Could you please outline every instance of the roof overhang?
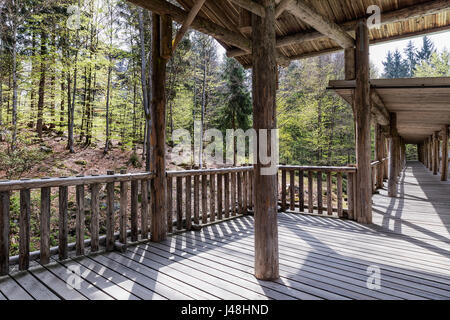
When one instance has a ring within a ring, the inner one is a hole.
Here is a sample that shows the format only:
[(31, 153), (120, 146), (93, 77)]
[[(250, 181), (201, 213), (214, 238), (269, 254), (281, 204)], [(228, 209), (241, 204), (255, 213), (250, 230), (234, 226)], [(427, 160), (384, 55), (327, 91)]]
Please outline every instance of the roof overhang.
[[(378, 96), (381, 100), (388, 112), (393, 112), (397, 113), (397, 128), (400, 136), (404, 138), (406, 143), (421, 143), (428, 137), (434, 133), (442, 130), (444, 126), (450, 124), (450, 77), (444, 77), (442, 78), (420, 78), (398, 79), (374, 79), (370, 80), (372, 92), (376, 92)], [(352, 104), (352, 98), (355, 87), (355, 81), (350, 81), (339, 80), (335, 81), (330, 81), (329, 88), (333, 90), (350, 104)]]

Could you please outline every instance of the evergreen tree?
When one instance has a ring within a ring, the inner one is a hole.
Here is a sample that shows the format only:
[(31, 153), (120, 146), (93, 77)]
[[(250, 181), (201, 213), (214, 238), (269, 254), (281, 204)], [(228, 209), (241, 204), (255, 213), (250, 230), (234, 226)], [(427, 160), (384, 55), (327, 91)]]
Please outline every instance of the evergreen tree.
[(405, 62), (407, 69), (407, 76), (409, 77), (413, 77), (418, 63), (418, 55), (417, 50), (414, 45), (412, 41), (409, 41), (406, 48), (405, 48), (404, 52), (406, 56), (406, 60)]
[(388, 52), (386, 59), (387, 60), (383, 62), (384, 68), (383, 78), (404, 78), (408, 76), (408, 65), (407, 61), (403, 60), (403, 58), (399, 50), (397, 48), (394, 53)]
[(428, 61), (431, 57), (431, 56), (436, 50), (434, 45), (430, 38), (426, 36), (424, 36), (423, 39), (423, 44), (421, 49), (418, 53), (417, 56), (420, 62), (424, 61)]
[(437, 52), (433, 53), (428, 61), (424, 61), (419, 65), (417, 67), (415, 74), (415, 76), (420, 77), (450, 77), (450, 53), (448, 50), (444, 49), (442, 53), (438, 54)]

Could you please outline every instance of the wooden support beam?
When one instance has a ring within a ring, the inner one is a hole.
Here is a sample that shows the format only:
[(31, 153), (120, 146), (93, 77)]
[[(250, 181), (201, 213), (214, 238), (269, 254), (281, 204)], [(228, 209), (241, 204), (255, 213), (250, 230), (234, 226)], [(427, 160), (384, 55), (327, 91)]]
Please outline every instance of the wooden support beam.
[(389, 113), (386, 108), (384, 103), (379, 95), (376, 90), (372, 88), (371, 91), (371, 112), (377, 123), (382, 125), (384, 126), (389, 125)]
[(165, 118), (166, 112), (166, 98), (165, 87), (167, 59), (161, 56), (162, 48), (169, 46), (171, 41), (171, 36), (168, 32), (172, 23), (171, 19), (166, 15), (160, 16), (153, 12), (152, 43), (152, 62), (153, 66), (152, 81), (152, 97), (151, 112), (152, 116), (151, 123), (151, 144), (153, 155), (151, 165), (151, 171), (155, 173), (155, 177), (151, 181), (151, 194), (153, 198), (152, 205), (151, 234), (151, 240), (155, 242), (159, 242), (167, 238), (167, 218), (166, 207), (167, 187), (166, 172), (165, 149), (166, 138), (165, 140), (166, 124)]
[(443, 127), (442, 134), (442, 150), (441, 175), (441, 181), (447, 181), (448, 177), (448, 147), (449, 131), (449, 127), (450, 126), (446, 125)]
[(303, 0), (295, 0), (287, 9), (289, 12), (311, 26), (322, 34), (332, 39), (339, 45), (344, 48), (350, 48), (354, 47), (355, 43), (353, 39), (344, 29), (334, 22), (325, 17), (320, 14), (308, 3)]
[[(209, 35), (217, 39), (239, 48), (250, 54), (251, 50), (251, 40), (247, 39), (242, 35), (231, 31), (214, 23), (207, 19), (197, 16), (192, 22), (191, 27), (201, 32)], [(164, 0), (128, 0), (132, 3), (159, 15), (168, 15), (175, 21), (182, 24), (186, 20), (189, 13), (178, 7)]]
[(206, 0), (197, 0), (191, 10), (186, 17), (182, 25), (178, 31), (173, 42), (172, 49), (172, 54), (173, 54), (177, 47), (179, 43), (182, 39), (186, 33), (202, 7)]
[(382, 162), (384, 157), (383, 153), (384, 145), (383, 147), (384, 140), (383, 142), (382, 128), (380, 124), (376, 124), (376, 135), (375, 133), (376, 140), (376, 144), (375, 148), (376, 152), (376, 157), (377, 161), (381, 161), (377, 168), (376, 183), (376, 188), (378, 189), (382, 189), (383, 187), (383, 172), (384, 166)]
[(276, 6), (275, 15), (275, 19), (278, 19), (281, 15), (281, 14), (285, 12), (289, 6), (293, 4), (294, 0), (281, 0), (281, 2)]
[(389, 151), (389, 155), (388, 188), (388, 197), (397, 197), (398, 183), (398, 178), (397, 169), (399, 158), (399, 139), (397, 129), (397, 117), (396, 113), (390, 113), (390, 132)]
[(356, 72), (355, 67), (356, 67), (355, 62), (355, 52), (354, 48), (348, 48), (344, 50), (345, 68), (345, 80), (355, 80), (356, 76)]
[(252, 13), (261, 17), (265, 17), (266, 12), (264, 6), (263, 6), (256, 2), (251, 0), (230, 0), (230, 1), (247, 10)]
[[(255, 130), (276, 128), (276, 86), (277, 72), (275, 38), (275, 0), (258, 0), (258, 3), (265, 7), (265, 18), (252, 15), (253, 63), (252, 85), (253, 89), (253, 125)], [(253, 184), (255, 189), (254, 204), (255, 258), (255, 277), (262, 280), (270, 280), (279, 278), (278, 232), (277, 225), (277, 208), (278, 188), (277, 175), (262, 175), (265, 165), (261, 164), (261, 160), (259, 156), (254, 167)], [(270, 138), (268, 138), (267, 143), (270, 151)], [(258, 151), (260, 148), (258, 141)]]
[(369, 36), (367, 24), (365, 20), (361, 20), (357, 26), (356, 33), (356, 49), (355, 53), (356, 61), (356, 85), (354, 99), (354, 103), (356, 135), (356, 155), (357, 165), (356, 182), (358, 192), (356, 196), (356, 220), (361, 223), (372, 223), (372, 201), (371, 162), (371, 140), (370, 123), (371, 119), (370, 108), (369, 57)]
[[(382, 13), (381, 26), (397, 22), (405, 21), (439, 13), (450, 9), (450, 2), (446, 0), (436, 0), (410, 6), (400, 9)], [(312, 30), (290, 35), (277, 39), (277, 47), (280, 48), (286, 46), (297, 44), (307, 41), (312, 41), (326, 39), (327, 36), (319, 32)], [(349, 34), (353, 34), (358, 20), (351, 20), (338, 25)], [(440, 28), (427, 29), (425, 32), (413, 32), (396, 37), (397, 40), (421, 34), (442, 31), (449, 28)], [(244, 50), (234, 49), (227, 52), (227, 57), (235, 57), (248, 54)], [(393, 40), (393, 38), (386, 38), (371, 41), (370, 44), (375, 44)], [(315, 56), (329, 53), (330, 49), (327, 50), (315, 52)], [(339, 48), (333, 48), (332, 51), (338, 51), (342, 48), (338, 47)], [(295, 60), (302, 59), (303, 55), (295, 58)]]
[(438, 174), (439, 162), (439, 133), (437, 130), (433, 135), (433, 149), (434, 147), (433, 154), (433, 175), (437, 175)]

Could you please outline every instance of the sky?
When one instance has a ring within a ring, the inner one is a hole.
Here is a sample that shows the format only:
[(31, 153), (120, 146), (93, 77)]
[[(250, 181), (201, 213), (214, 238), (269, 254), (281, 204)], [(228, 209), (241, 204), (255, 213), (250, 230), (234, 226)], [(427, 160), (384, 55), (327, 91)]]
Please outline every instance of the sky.
[[(422, 40), (423, 36), (419, 36), (417, 37), (407, 39), (389, 42), (373, 45), (370, 48), (370, 57), (371, 61), (377, 68), (380, 73), (383, 71), (383, 66), (382, 62), (385, 58), (388, 51), (394, 51), (399, 48), (403, 55), (403, 50), (411, 39), (417, 49), (422, 47)], [(435, 46), (438, 51), (439, 52), (446, 48), (450, 50), (450, 30), (445, 32), (438, 33), (432, 34), (428, 34)]]

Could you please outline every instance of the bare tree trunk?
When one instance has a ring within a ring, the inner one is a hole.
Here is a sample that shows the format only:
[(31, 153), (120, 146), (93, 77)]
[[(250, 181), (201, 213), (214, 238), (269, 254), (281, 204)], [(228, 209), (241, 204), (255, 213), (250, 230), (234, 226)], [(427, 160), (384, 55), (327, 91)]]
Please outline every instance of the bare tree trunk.
[(65, 92), (65, 73), (63, 70), (61, 74), (61, 80), (60, 78), (61, 84), (61, 93), (60, 112), (60, 116), (59, 125), (60, 131), (59, 129), (59, 134), (63, 134), (64, 118)]
[(201, 119), (200, 138), (199, 159), (199, 167), (203, 169), (203, 141), (204, 121), (205, 117), (206, 101), (206, 96), (207, 74), (207, 64), (206, 49), (206, 45), (204, 48), (204, 59), (203, 74), (203, 78), (202, 99)]
[[(106, 138), (104, 150), (104, 154), (107, 154), (109, 150), (110, 140), (110, 96), (111, 78), (112, 70), (111, 65), (110, 66), (109, 64), (108, 71), (107, 89), (106, 98)], [(111, 64), (111, 59), (110, 60), (110, 64)]]
[(47, 39), (47, 33), (42, 29), (41, 36), (41, 63), (40, 68), (41, 70), (39, 86), (39, 92), (38, 109), (36, 129), (39, 137), (42, 139), (43, 123), (43, 114), (45, 94), (46, 69), (45, 56), (47, 53), (47, 49), (46, 45)]
[(11, 145), (11, 150), (15, 150), (15, 146), (17, 138), (17, 90), (18, 92), (17, 83), (17, 25), (14, 21), (13, 32), (13, 45), (12, 52), (13, 59), (12, 63), (13, 65), (12, 69), (13, 79), (13, 89), (12, 112), (12, 119), (13, 131)]

